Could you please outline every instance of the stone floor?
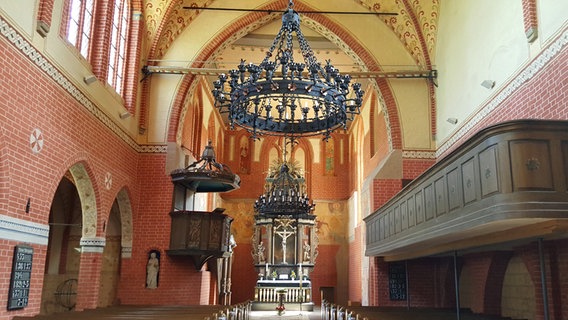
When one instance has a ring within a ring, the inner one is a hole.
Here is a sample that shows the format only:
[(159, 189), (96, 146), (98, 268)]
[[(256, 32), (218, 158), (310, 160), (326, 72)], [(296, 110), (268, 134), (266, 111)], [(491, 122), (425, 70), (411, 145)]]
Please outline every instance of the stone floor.
[[(220, 310), (220, 306), (119, 306), (106, 308), (87, 310), (79, 312), (75, 311), (46, 316), (22, 317), (15, 317), (14, 320), (122, 320), (128, 319), (139, 320), (202, 320), (206, 317), (213, 319), (212, 314)], [(367, 307), (359, 307), (360, 319), (377, 320), (456, 320), (456, 314), (453, 310), (427, 309), (414, 309)], [(250, 320), (321, 320), (320, 308), (316, 306), (313, 312), (288, 310), (281, 316), (277, 315), (276, 310), (262, 311), (253, 311), (250, 315)], [(460, 320), (506, 320), (507, 318), (477, 315), (465, 311), (460, 314)]]
[(267, 320), (277, 319), (278, 320), (313, 320), (317, 319), (317, 320), (321, 319), (320, 311), (314, 312), (286, 311), (283, 315), (279, 316), (276, 313), (276, 311), (252, 311), (250, 318), (252, 320), (258, 319)]
[[(459, 319), (453, 310), (427, 309), (413, 309), (409, 310), (397, 308), (396, 309), (382, 308), (371, 308), (360, 313), (360, 319), (377, 320), (452, 320)], [(251, 320), (321, 320), (320, 308), (316, 308), (313, 312), (286, 311), (282, 316), (278, 316), (275, 311), (255, 311), (251, 313)], [(467, 311), (460, 312), (460, 320), (511, 320), (508, 318), (504, 318), (493, 316), (486, 316), (473, 314)]]

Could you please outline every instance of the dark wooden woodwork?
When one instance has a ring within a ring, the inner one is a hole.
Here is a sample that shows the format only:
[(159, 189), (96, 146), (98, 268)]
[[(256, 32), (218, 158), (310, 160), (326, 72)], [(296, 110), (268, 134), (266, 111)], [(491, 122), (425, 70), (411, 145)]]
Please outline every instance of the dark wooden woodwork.
[(224, 209), (218, 208), (211, 212), (195, 211), (175, 211), (170, 213), (171, 221), (170, 248), (166, 251), (169, 256), (191, 256), (195, 264), (196, 269), (200, 270), (207, 261), (212, 258), (220, 258), (229, 256), (230, 246), (230, 227), (233, 219), (225, 214), (223, 214)]
[(557, 237), (568, 231), (568, 121), (518, 120), (489, 127), (479, 132), (408, 185), (382, 207), (364, 219), (366, 226), (366, 256), (383, 256), (387, 260), (397, 260), (509, 241), (535, 237)]

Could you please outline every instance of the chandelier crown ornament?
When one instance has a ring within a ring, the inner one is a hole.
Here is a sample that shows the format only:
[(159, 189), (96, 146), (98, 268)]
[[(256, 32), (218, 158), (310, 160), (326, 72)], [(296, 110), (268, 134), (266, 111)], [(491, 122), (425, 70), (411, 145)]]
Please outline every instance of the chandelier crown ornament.
[[(364, 93), (360, 83), (351, 83), (350, 75), (341, 75), (328, 59), (323, 67), (319, 61), (301, 32), (299, 14), (293, 10), (293, 2), (291, 1), (282, 18), (282, 26), (272, 43), (263, 61), (259, 64), (247, 63), (243, 58), (236, 69), (229, 71), (229, 75), (221, 74), (214, 83), (213, 93), (215, 106), (221, 114), (226, 114), (232, 130), (237, 124), (251, 133), (252, 138), (257, 139), (261, 134), (292, 137), (323, 135), (326, 140), (332, 132), (339, 128), (346, 129), (348, 121), (354, 120), (355, 115), (359, 114)], [(304, 63), (294, 61), (294, 32)]]

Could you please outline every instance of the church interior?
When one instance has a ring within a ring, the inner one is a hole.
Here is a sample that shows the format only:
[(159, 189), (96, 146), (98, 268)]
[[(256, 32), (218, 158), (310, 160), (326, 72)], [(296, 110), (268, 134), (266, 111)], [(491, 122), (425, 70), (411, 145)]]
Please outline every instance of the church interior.
[(349, 308), (403, 310), (447, 310), (475, 315), (534, 320), (568, 320), (568, 1), (546, 0), (174, 0), (0, 0), (0, 257), (0, 300), (8, 306), (0, 311), (0, 320), (20, 319), (120, 307), (170, 308), (177, 305), (197, 314), (200, 308), (238, 306), (275, 313)]

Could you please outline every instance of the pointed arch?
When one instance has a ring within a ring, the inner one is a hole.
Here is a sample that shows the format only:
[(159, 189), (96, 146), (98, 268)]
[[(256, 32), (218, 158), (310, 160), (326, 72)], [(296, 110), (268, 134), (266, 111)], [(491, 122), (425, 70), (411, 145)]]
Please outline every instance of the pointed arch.
[(183, 119), (183, 126), (181, 127), (182, 131), (179, 143), (183, 149), (188, 150), (196, 159), (199, 158), (200, 150), (202, 128), (203, 110), (201, 101), (203, 96), (201, 90), (196, 90), (194, 95), (186, 102), (187, 106), (186, 109), (188, 110), (187, 114)]
[(215, 136), (216, 129), (215, 118), (213, 112), (211, 112), (210, 114), (209, 112), (209, 117), (207, 127), (207, 140), (211, 140), (214, 145), (216, 144), (216, 134)]
[(116, 200), (119, 208), (120, 213), (121, 227), (121, 235), (122, 257), (125, 258), (130, 258), (132, 250), (133, 228), (133, 213), (130, 194), (127, 187), (122, 187), (116, 196)]

